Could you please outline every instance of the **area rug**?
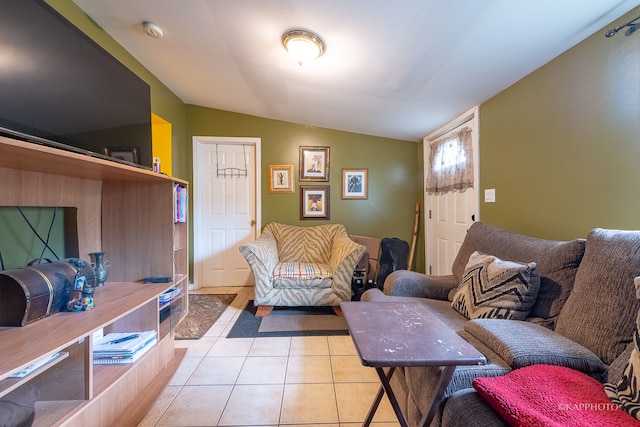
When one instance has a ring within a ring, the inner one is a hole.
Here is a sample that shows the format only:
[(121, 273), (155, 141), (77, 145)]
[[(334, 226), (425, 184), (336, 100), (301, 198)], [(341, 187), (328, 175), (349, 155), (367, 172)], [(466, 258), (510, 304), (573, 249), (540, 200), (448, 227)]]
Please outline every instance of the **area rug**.
[(348, 335), (347, 325), (344, 318), (336, 315), (331, 307), (277, 307), (266, 317), (255, 317), (256, 309), (251, 299), (238, 318), (226, 338), (269, 337), (313, 336)]
[(236, 296), (236, 294), (189, 294), (189, 311), (187, 315), (176, 328), (175, 333), (175, 339), (184, 340), (201, 338), (222, 314)]

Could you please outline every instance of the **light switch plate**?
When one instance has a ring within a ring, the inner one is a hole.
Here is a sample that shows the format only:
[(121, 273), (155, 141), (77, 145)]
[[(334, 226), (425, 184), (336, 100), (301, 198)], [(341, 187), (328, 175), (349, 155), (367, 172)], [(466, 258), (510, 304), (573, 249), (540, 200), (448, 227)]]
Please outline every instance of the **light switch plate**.
[(485, 203), (495, 203), (496, 199), (496, 193), (495, 189), (485, 189), (485, 193), (484, 198)]

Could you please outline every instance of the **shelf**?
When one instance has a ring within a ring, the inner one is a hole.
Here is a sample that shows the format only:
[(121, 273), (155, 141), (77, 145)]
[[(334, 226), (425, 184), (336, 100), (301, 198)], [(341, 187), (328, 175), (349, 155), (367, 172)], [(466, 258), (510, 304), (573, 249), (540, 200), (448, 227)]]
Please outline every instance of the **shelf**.
[[(61, 312), (47, 318), (22, 327), (8, 328), (1, 331), (1, 336), (3, 347), (17, 350), (0, 358), (0, 375), (5, 378), (29, 366), (34, 360), (38, 360), (44, 356), (60, 351), (79, 340), (89, 337), (94, 331), (112, 324), (146, 303), (150, 302), (157, 307), (157, 296), (171, 287), (174, 283), (158, 284), (146, 284), (123, 282), (109, 282), (95, 290), (94, 299), (96, 304), (95, 308), (89, 311), (77, 312)], [(37, 346), (33, 345), (33, 337), (38, 337), (39, 342)]]
[(0, 167), (11, 169), (86, 179), (109, 181), (156, 181), (160, 180), (171, 181), (186, 185), (186, 181), (174, 178), (145, 169), (95, 157), (86, 154), (82, 154), (51, 147), (0, 136), (0, 149), (2, 153), (0, 157)]
[[(10, 377), (6, 378), (0, 382), (0, 397), (4, 396), (37, 376), (70, 356), (68, 352), (59, 352), (53, 354), (53, 357), (45, 363), (37, 367), (23, 377)], [(41, 360), (47, 357), (39, 359)]]

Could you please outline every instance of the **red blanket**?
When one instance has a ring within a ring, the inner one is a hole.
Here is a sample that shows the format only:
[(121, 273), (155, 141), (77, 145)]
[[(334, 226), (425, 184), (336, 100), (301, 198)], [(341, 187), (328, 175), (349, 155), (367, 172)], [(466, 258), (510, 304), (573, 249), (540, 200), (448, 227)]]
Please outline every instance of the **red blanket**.
[(512, 426), (523, 427), (582, 427), (605, 426), (609, 427), (640, 426), (640, 422), (612, 403), (605, 393), (601, 383), (585, 374), (569, 368), (547, 365), (533, 365), (515, 370), (504, 376), (489, 378), (478, 378), (473, 381), (473, 386), (484, 399)]

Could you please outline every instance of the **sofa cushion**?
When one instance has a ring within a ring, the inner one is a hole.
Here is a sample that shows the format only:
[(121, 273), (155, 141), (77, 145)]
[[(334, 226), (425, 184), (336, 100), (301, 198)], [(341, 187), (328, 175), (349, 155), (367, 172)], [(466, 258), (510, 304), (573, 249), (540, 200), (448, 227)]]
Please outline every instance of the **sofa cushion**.
[(584, 253), (585, 243), (584, 239), (578, 239), (568, 242), (549, 240), (526, 236), (502, 229), (480, 222), (475, 222), (469, 229), (452, 266), (452, 272), (459, 284), (471, 253), (475, 251), (491, 254), (504, 260), (519, 262), (536, 262), (540, 278), (540, 287), (537, 299), (529, 316), (550, 319), (549, 325), (555, 320), (572, 289), (576, 273)]
[(537, 297), (540, 281), (535, 261), (526, 264), (509, 261), (504, 261), (494, 256), (481, 253), (476, 251), (470, 257), (460, 284), (453, 298), (452, 307), (469, 319), (480, 318), (497, 318), (523, 320), (527, 317)]
[(534, 365), (519, 369), (501, 377), (480, 378), (473, 381), (473, 386), (484, 399), (511, 425), (524, 426), (541, 426), (560, 427), (564, 426), (581, 427), (601, 426), (618, 427), (637, 425), (634, 419), (625, 412), (616, 408), (608, 399), (600, 382), (585, 374), (565, 367), (546, 365)]
[[(636, 318), (636, 329), (634, 335), (634, 343), (625, 368), (622, 375), (618, 381), (605, 384), (605, 391), (611, 401), (623, 409), (635, 418), (640, 420), (640, 321), (640, 311)], [(634, 284), (636, 291), (636, 296), (640, 299), (640, 277), (634, 278)]]
[(523, 321), (517, 321), (497, 319), (478, 319), (467, 322), (465, 330), (500, 356), (511, 368), (515, 369), (536, 364), (544, 364), (565, 366), (588, 374), (602, 380), (606, 372), (606, 368), (602, 361), (592, 352), (586, 348), (542, 326)]
[(626, 347), (632, 341), (637, 313), (640, 308), (640, 301), (635, 297), (634, 278), (640, 275), (640, 231), (626, 231), (595, 229), (588, 234), (585, 254), (577, 273), (574, 287), (557, 320), (556, 331), (590, 349), (607, 364), (611, 363)]

